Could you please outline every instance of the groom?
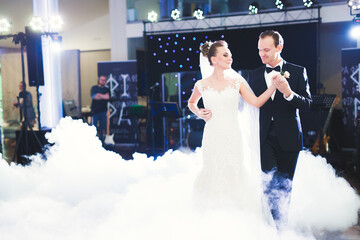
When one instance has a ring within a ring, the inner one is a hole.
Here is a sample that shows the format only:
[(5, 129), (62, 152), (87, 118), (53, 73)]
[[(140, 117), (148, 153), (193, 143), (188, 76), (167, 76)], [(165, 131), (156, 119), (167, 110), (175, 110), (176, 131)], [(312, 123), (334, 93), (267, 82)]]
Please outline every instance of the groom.
[(303, 146), (303, 138), (301, 125), (300, 121), (299, 110), (307, 110), (310, 108), (311, 98), (306, 69), (303, 67), (289, 63), (282, 59), (281, 54), (284, 44), (283, 37), (276, 31), (268, 30), (260, 33), (258, 44), (259, 55), (264, 65), (249, 74), (249, 84), (257, 97), (264, 92), (273, 81), (277, 89), (271, 97), (260, 109), (260, 133), (261, 155), (261, 167), (264, 172), (268, 172), (275, 169), (274, 177), (277, 178), (293, 179), (294, 174), (299, 153)]

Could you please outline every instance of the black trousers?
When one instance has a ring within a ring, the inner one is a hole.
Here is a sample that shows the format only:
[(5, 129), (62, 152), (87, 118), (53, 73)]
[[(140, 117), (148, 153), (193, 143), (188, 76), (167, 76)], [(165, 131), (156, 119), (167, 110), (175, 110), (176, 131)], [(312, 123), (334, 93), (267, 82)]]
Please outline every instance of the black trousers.
[(262, 171), (267, 172), (271, 171), (273, 168), (277, 168), (277, 173), (288, 179), (292, 180), (294, 175), (295, 170), (297, 161), (299, 155), (299, 151), (286, 151), (282, 149), (277, 137), (273, 130), (273, 127), (271, 127), (270, 132), (265, 142), (261, 147), (261, 161)]

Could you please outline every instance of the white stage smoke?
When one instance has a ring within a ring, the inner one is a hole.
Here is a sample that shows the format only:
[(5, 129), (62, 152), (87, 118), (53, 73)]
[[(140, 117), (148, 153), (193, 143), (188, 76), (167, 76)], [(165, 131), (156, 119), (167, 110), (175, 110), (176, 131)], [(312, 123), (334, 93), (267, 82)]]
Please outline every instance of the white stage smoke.
[[(148, 239), (182, 239), (243, 239), (252, 240), (263, 239), (290, 240), (314, 239), (310, 234), (299, 234), (298, 229), (309, 228), (338, 230), (346, 228), (354, 224), (354, 217), (359, 207), (359, 198), (343, 179), (335, 177), (332, 169), (325, 163), (317, 164), (324, 160), (304, 154), (305, 158), (311, 158), (311, 162), (305, 164), (304, 169), (297, 172), (298, 182), (294, 182), (291, 228), (277, 232), (262, 221), (242, 212), (221, 210), (204, 212), (199, 212), (193, 208), (192, 190), (194, 181), (201, 166), (201, 150), (194, 153), (186, 153), (178, 151), (169, 151), (155, 161), (143, 154), (134, 154), (134, 160), (126, 161), (116, 154), (102, 148), (101, 143), (96, 137), (96, 129), (78, 120), (66, 118), (61, 120), (58, 126), (47, 136), (50, 142), (56, 143), (45, 154), (46, 160), (41, 159), (40, 155), (32, 157), (32, 165), (24, 167), (12, 163), (10, 167), (5, 161), (0, 161), (0, 237), (7, 240), (42, 239), (62, 240), (67, 239), (82, 240), (115, 239), (137, 240)], [(346, 201), (330, 202), (332, 196), (346, 197)], [(331, 208), (343, 208), (339, 211), (331, 211)], [(306, 203), (305, 199), (310, 199), (311, 204)], [(341, 213), (341, 219), (335, 216)], [(339, 220), (329, 220), (330, 217)], [(314, 168), (312, 172), (308, 167)]]

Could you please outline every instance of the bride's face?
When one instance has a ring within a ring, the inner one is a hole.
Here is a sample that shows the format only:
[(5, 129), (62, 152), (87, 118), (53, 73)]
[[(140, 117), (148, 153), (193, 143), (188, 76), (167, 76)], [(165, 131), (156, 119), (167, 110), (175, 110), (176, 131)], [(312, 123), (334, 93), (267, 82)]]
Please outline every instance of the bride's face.
[(231, 68), (231, 65), (233, 61), (231, 52), (230, 51), (227, 47), (218, 47), (215, 55), (212, 60), (213, 65), (224, 69), (228, 69)]

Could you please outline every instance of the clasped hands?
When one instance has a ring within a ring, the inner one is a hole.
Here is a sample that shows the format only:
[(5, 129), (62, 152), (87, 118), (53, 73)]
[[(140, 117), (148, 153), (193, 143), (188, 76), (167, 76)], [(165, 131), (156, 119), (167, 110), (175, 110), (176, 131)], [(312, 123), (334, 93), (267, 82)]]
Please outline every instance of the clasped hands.
[(292, 92), (292, 91), (289, 85), (287, 80), (286, 80), (284, 76), (283, 76), (279, 73), (277, 74), (275, 74), (272, 78), (272, 83), (275, 85), (276, 89), (280, 91), (286, 98), (290, 96)]

